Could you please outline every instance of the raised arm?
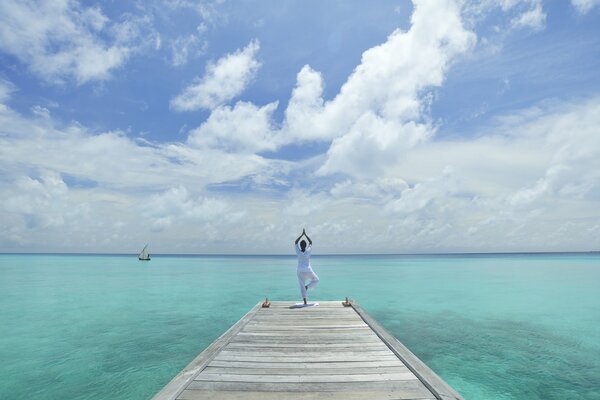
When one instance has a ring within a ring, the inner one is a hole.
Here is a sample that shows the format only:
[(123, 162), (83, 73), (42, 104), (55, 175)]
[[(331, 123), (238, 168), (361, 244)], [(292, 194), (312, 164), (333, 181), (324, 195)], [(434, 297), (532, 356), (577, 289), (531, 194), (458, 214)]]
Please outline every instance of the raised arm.
[(303, 235), (306, 236), (307, 240), (308, 240), (310, 245), (312, 245), (312, 241), (306, 233), (304, 229), (303, 230)]
[(303, 232), (295, 241), (295, 245), (297, 245), (300, 240), (305, 233), (304, 234), (304, 230)]

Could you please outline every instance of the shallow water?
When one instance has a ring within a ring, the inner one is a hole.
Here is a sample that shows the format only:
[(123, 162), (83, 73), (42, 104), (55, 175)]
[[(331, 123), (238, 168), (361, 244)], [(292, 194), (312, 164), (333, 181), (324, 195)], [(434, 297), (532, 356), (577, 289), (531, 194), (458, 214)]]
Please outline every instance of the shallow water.
[[(0, 398), (71, 399), (146, 399), (152, 396), (202, 350), (261, 299), (292, 300), (299, 298), (293, 257), (270, 256), (196, 257), (154, 256), (151, 262), (139, 262), (134, 256), (48, 255), (0, 255), (0, 361)], [(544, 254), (540, 255), (432, 256), (313, 256), (313, 265), (322, 282), (312, 294), (316, 300), (353, 298), (467, 399), (600, 399), (600, 257), (596, 254)]]

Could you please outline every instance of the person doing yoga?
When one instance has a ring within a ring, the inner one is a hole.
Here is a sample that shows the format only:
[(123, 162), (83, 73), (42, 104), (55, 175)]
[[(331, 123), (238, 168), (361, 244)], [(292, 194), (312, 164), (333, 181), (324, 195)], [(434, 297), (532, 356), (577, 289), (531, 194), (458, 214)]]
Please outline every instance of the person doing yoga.
[[(297, 273), (300, 289), (304, 304), (307, 304), (307, 290), (315, 287), (319, 283), (319, 279), (313, 270), (310, 263), (310, 257), (312, 249), (312, 241), (303, 229), (302, 233), (295, 241), (295, 250), (298, 258)], [(301, 240), (304, 235), (308, 241), (308, 247), (305, 240)], [(307, 279), (311, 281), (307, 285), (306, 283)]]

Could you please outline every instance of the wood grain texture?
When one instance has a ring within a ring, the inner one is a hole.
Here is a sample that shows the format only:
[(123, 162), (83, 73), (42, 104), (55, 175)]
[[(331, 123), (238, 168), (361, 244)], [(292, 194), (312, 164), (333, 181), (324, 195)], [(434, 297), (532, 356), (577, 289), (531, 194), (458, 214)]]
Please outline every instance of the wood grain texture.
[(340, 301), (325, 301), (316, 307), (292, 308), (295, 302), (272, 302), (270, 308), (260, 308), (261, 302), (204, 351), (160, 392), (155, 396), (154, 400), (193, 399), (220, 399), (309, 400), (322, 398), (352, 400), (364, 399), (463, 400), (454, 391), (399, 343), (360, 307), (343, 307)]

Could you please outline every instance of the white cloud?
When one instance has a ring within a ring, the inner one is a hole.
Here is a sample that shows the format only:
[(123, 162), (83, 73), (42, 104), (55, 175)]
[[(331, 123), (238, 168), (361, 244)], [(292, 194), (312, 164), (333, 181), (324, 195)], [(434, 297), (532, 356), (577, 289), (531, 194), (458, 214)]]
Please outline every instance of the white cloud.
[(462, 3), (463, 13), (466, 23), (470, 26), (478, 25), (477, 23), (491, 16), (496, 16), (494, 12), (499, 10), (508, 17), (508, 24), (502, 19), (495, 19), (494, 31), (502, 37), (508, 32), (524, 28), (530, 28), (536, 30), (541, 30), (545, 28), (546, 18), (547, 16), (543, 8), (543, 4), (542, 0), (475, 0)]
[(317, 139), (321, 137), (323, 129), (318, 126), (318, 116), (322, 111), (324, 102), (322, 98), (323, 90), (323, 80), (322, 75), (306, 64), (297, 75), (297, 81), (296, 86), (292, 92), (291, 97), (285, 112), (285, 123), (284, 131), (288, 141), (305, 140)]
[(211, 198), (201, 197), (194, 198), (184, 186), (177, 186), (169, 189), (161, 193), (153, 195), (146, 204), (142, 205), (142, 214), (155, 230), (161, 231), (169, 228), (174, 224), (178, 224), (184, 222), (200, 223), (214, 221), (224, 223), (231, 219), (232, 214), (228, 210), (227, 204), (223, 201)]
[(207, 42), (201, 40), (195, 33), (190, 35), (177, 37), (170, 44), (172, 55), (171, 61), (172, 65), (178, 67), (187, 64), (189, 58), (195, 58), (205, 53), (207, 46)]
[(51, 226), (60, 226), (64, 224), (63, 213), (65, 210), (66, 197), (68, 196), (68, 188), (57, 173), (49, 171), (44, 171), (39, 179), (35, 179), (28, 176), (22, 176), (17, 179), (14, 185), (14, 188), (6, 193), (3, 203), (4, 210), (10, 213), (18, 213), (24, 216), (28, 228), (43, 228)]
[[(410, 30), (393, 32), (384, 43), (367, 51), (338, 94), (331, 101), (323, 98), (324, 77), (308, 65), (301, 68), (281, 125), (273, 120), (278, 102), (260, 105), (242, 101), (226, 104), (240, 94), (256, 74), (258, 42), (214, 62), (198, 84), (206, 84), (203, 95), (189, 96), (187, 106), (211, 109), (208, 119), (190, 132), (186, 142), (158, 144), (131, 138), (121, 131), (95, 132), (76, 123), (60, 125), (44, 107), (33, 107), (27, 117), (3, 105), (0, 112), (0, 189), (7, 200), (0, 208), (0, 249), (40, 249), (40, 242), (55, 250), (126, 251), (150, 241), (155, 251), (184, 252), (288, 252), (296, 230), (307, 227), (321, 252), (371, 252), (545, 250), (585, 250), (597, 245), (600, 168), (600, 99), (569, 103), (547, 104), (510, 114), (457, 140), (436, 138), (435, 132), (444, 128), (429, 121), (430, 89), (440, 86), (453, 62), (472, 48), (476, 37), (464, 27), (456, 3), (417, 1)], [(329, 145), (329, 150), (299, 163), (268, 159), (256, 153), (316, 140)], [(505, 1), (494, 6), (511, 12), (506, 21), (535, 7), (535, 2)], [(111, 25), (95, 7), (85, 21), (90, 31), (108, 30)], [(0, 99), (8, 100), (15, 87), (0, 81)], [(235, 76), (236, 86), (218, 93), (224, 76)]]
[[(253, 154), (229, 154), (219, 150), (200, 148), (180, 143), (152, 144), (146, 141), (134, 141), (121, 132), (95, 133), (76, 123), (62, 126), (40, 107), (34, 108), (35, 114), (26, 117), (3, 105), (0, 109), (0, 168), (3, 172), (0, 182), (3, 203), (0, 207), (0, 249), (46, 251), (93, 251), (100, 248), (111, 248), (115, 251), (132, 251), (125, 246), (144, 244), (152, 238), (164, 245), (163, 250), (190, 251), (198, 246), (197, 237), (202, 237), (209, 248), (214, 241), (219, 242), (225, 226), (234, 223), (245, 215), (243, 202), (233, 207), (227, 206), (227, 201), (204, 193), (206, 185), (236, 180), (248, 176), (256, 176), (256, 182), (268, 180), (269, 174), (279, 174), (286, 170), (285, 163), (275, 160), (269, 162)], [(176, 236), (169, 228), (178, 227)]]
[(5, 102), (10, 99), (12, 93), (16, 91), (16, 87), (9, 81), (1, 79), (0, 80), (0, 104)]
[(319, 170), (319, 174), (327, 174), (339, 172), (352, 176), (364, 178), (378, 176), (384, 173), (386, 169), (394, 165), (404, 152), (427, 139), (433, 134), (433, 130), (426, 124), (419, 124), (412, 121), (402, 123), (392, 120), (387, 120), (372, 113), (365, 113), (361, 117), (344, 136), (334, 139), (327, 154), (327, 160)]
[(222, 106), (212, 111), (207, 121), (189, 133), (188, 143), (194, 146), (218, 149), (233, 153), (254, 153), (266, 150), (275, 150), (275, 144), (273, 138), (274, 133), (271, 127), (271, 115), (277, 107), (277, 102), (268, 104), (260, 108), (251, 103), (243, 102), (238, 102), (234, 107)]
[(179, 0), (163, 0), (161, 6), (165, 6), (172, 9), (190, 9), (194, 11), (203, 19), (203, 23), (216, 24), (219, 20), (226, 19), (226, 16), (219, 10), (219, 6), (224, 2), (221, 0)]
[(334, 100), (326, 105), (321, 117), (325, 122), (331, 136), (342, 136), (334, 140), (328, 154), (328, 159), (320, 173), (342, 172), (352, 174), (357, 174), (377, 172), (390, 165), (390, 161), (401, 156), (402, 152), (432, 136), (434, 130), (426, 121), (425, 111), (431, 98), (422, 92), (430, 87), (441, 86), (447, 69), (455, 57), (468, 51), (475, 42), (475, 35), (462, 27), (459, 7), (452, 1), (438, 2), (415, 2), (415, 10), (411, 18), (412, 26), (408, 32), (396, 31), (390, 35), (385, 43), (368, 50), (363, 54), (361, 64), (357, 67)]
[(593, 8), (600, 5), (600, 0), (571, 0), (572, 5), (578, 12), (582, 14), (586, 14), (588, 12)]
[(240, 49), (221, 58), (215, 62), (207, 65), (204, 76), (195, 80), (192, 84), (183, 89), (181, 93), (171, 100), (171, 107), (178, 111), (194, 111), (202, 108), (213, 109), (231, 100), (241, 94), (254, 78), (261, 64), (256, 59), (256, 55), (260, 47), (259, 42), (255, 40), (247, 45), (244, 49)]
[[(600, 98), (584, 102), (545, 105), (509, 115), (485, 129), (486, 135), (454, 140), (428, 140), (408, 149), (403, 158), (381, 174), (338, 179), (313, 175), (320, 163), (288, 163), (286, 168), (252, 154), (231, 154), (209, 148), (202, 150), (191, 144), (172, 144), (148, 147), (115, 133), (91, 134), (84, 127), (70, 126), (59, 129), (52, 126), (52, 116), (27, 120), (11, 111), (0, 112), (0, 167), (11, 180), (0, 180), (0, 189), (6, 199), (0, 208), (0, 246), (5, 249), (40, 249), (41, 242), (53, 249), (126, 251), (150, 241), (155, 251), (192, 252), (287, 252), (296, 230), (306, 226), (318, 244), (319, 252), (479, 251), (510, 250), (585, 250), (598, 241), (592, 233), (600, 224), (597, 213), (600, 188), (600, 145), (597, 127), (600, 123)], [(253, 176), (264, 177), (280, 172), (293, 188), (273, 196), (254, 191), (206, 193), (206, 185)], [(300, 174), (312, 184), (293, 183)], [(85, 182), (80, 188), (71, 180)]]
[(531, 9), (524, 12), (511, 20), (511, 25), (516, 28), (527, 27), (531, 28), (535, 30), (541, 30), (545, 27), (546, 17), (546, 13), (543, 11), (541, 3), (538, 3)]
[[(48, 2), (40, 1), (23, 2), (11, 0), (0, 2), (0, 50), (13, 55), (26, 64), (33, 73), (52, 83), (60, 83), (73, 78), (79, 85), (89, 81), (108, 79), (112, 71), (123, 65), (135, 49), (133, 42), (139, 40), (141, 24), (149, 22), (142, 19), (126, 18), (121, 23), (111, 24), (109, 20), (98, 7), (83, 7), (73, 1)], [(112, 41), (101, 38), (100, 33), (115, 36)]]
[[(156, 145), (146, 142), (136, 142), (120, 131), (96, 133), (76, 123), (64, 126), (55, 123), (50, 114), (41, 107), (34, 108), (34, 118), (28, 118), (8, 108), (0, 108), (0, 162), (4, 171), (10, 176), (26, 175), (29, 170), (50, 170), (98, 183), (104, 187), (119, 188), (150, 188), (160, 189), (171, 185), (176, 180), (188, 186), (233, 180), (262, 171), (265, 176), (271, 165), (255, 155), (230, 155), (218, 149), (200, 149), (196, 147), (174, 143)], [(262, 111), (268, 113), (269, 106)]]
[(335, 198), (350, 198), (372, 202), (381, 202), (385, 203), (395, 197), (400, 195), (404, 190), (408, 189), (408, 185), (402, 178), (378, 178), (373, 180), (363, 181), (353, 181), (348, 178), (341, 182), (335, 183), (329, 193)]
[(454, 184), (452, 175), (453, 171), (452, 168), (446, 167), (443, 173), (442, 177), (429, 179), (419, 183), (412, 187), (407, 187), (401, 192), (397, 198), (393, 199), (386, 204), (386, 211), (395, 214), (406, 216), (421, 212), (429, 206), (433, 202), (437, 200), (444, 202), (454, 195), (457, 186)]

